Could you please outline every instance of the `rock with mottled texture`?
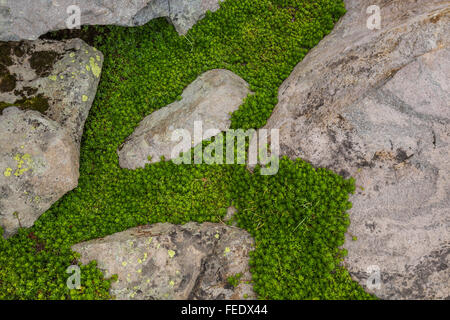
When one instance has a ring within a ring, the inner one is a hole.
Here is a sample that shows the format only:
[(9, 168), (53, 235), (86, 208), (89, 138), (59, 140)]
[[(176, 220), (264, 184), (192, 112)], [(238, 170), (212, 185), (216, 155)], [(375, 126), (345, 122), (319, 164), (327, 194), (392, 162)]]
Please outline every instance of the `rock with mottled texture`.
[[(180, 143), (181, 137), (174, 136), (177, 130), (182, 129), (188, 131), (193, 144), (183, 145), (179, 152), (185, 152), (202, 141), (218, 134), (210, 130), (216, 129), (220, 131), (226, 131), (231, 125), (231, 113), (236, 111), (250, 92), (248, 85), (244, 80), (231, 71), (220, 69), (214, 69), (204, 73), (186, 88), (182, 95), (182, 99), (156, 111), (145, 118), (134, 132), (118, 150), (120, 167), (131, 169), (143, 167), (148, 163), (159, 162), (162, 155), (167, 160), (173, 159), (173, 156), (177, 157), (179, 153), (171, 154)], [(203, 136), (195, 140), (194, 124), (200, 122)]]
[[(39, 111), (58, 123), (71, 132), (76, 142), (80, 142), (83, 130), (84, 124), (95, 96), (100, 77), (103, 60), (103, 54), (80, 39), (74, 39), (65, 41), (52, 41), (44, 40), (0, 43), (0, 50), (4, 55), (0, 61), (0, 111), (10, 105), (14, 105)], [(7, 88), (1, 85), (4, 77), (10, 77), (14, 79), (14, 84)]]
[(104, 1), (80, 0), (1, 0), (0, 5), (0, 41), (35, 40), (41, 35), (51, 31), (71, 28), (75, 21), (74, 11), (71, 6), (77, 6), (80, 10), (80, 25), (109, 25), (132, 26), (142, 25), (155, 18), (166, 17), (180, 34), (186, 34), (189, 29), (209, 11), (216, 11), (219, 7), (220, 0), (126, 0)]
[[(352, 196), (351, 223), (348, 240), (345, 245), (349, 253), (345, 263), (352, 276), (369, 291), (384, 299), (449, 299), (450, 209), (450, 32), (450, 10), (448, 1), (381, 1), (382, 26), (380, 30), (368, 31), (366, 9), (374, 3), (370, 1), (345, 0), (348, 12), (337, 25), (334, 31), (307, 55), (279, 89), (279, 102), (265, 128), (280, 128), (280, 154), (294, 158), (301, 157), (316, 166), (329, 168), (347, 177), (352, 176), (356, 178), (357, 192)], [(368, 283), (366, 279), (375, 280), (379, 268), (381, 282)], [(354, 235), (358, 241), (351, 241)]]
[[(4, 229), (6, 237), (13, 235), (19, 227), (30, 227), (39, 216), (64, 194), (76, 187), (79, 174), (79, 148), (84, 125), (94, 98), (100, 75), (103, 58), (102, 54), (78, 39), (63, 42), (47, 41), (23, 42), (0, 44), (2, 55), (0, 60), (0, 226)], [(9, 87), (5, 85), (5, 79), (14, 79)]]
[[(116, 273), (119, 279), (111, 284), (111, 295), (117, 299), (124, 300), (133, 300), (192, 299), (196, 300), (256, 298), (250, 283), (251, 277), (248, 264), (248, 255), (254, 244), (253, 240), (247, 232), (241, 229), (220, 224), (208, 223), (199, 224), (192, 222), (184, 225), (158, 224), (137, 227), (99, 239), (92, 240), (74, 245), (72, 249), (81, 254), (81, 261), (84, 265), (92, 260), (98, 261), (98, 266), (108, 278)], [(228, 280), (229, 276), (239, 279), (237, 286), (233, 286)]]
[(14, 107), (10, 107), (4, 110), (0, 118), (0, 225), (5, 231), (4, 236), (8, 237), (17, 231), (18, 227), (30, 227), (39, 216), (49, 208), (51, 204), (77, 185), (79, 161), (78, 147), (68, 131), (63, 129), (59, 124), (36, 111), (24, 111)]

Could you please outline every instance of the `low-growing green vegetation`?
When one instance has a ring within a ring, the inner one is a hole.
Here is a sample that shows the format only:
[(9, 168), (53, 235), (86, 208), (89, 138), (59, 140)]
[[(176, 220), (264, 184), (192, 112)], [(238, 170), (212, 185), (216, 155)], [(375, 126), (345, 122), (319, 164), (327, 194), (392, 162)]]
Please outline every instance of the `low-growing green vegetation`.
[(242, 274), (240, 273), (233, 275), (227, 278), (227, 281), (231, 286), (236, 287), (240, 284), (240, 280), (242, 276)]
[(345, 11), (343, 0), (226, 0), (217, 12), (208, 14), (185, 36), (179, 36), (164, 19), (154, 20), (144, 26), (132, 28), (112, 27), (97, 27), (95, 44), (105, 57), (100, 85), (86, 124), (82, 142), (79, 186), (61, 199), (39, 218), (32, 228), (20, 230), (17, 235), (7, 240), (0, 240), (0, 299), (109, 299), (108, 289), (112, 280), (105, 279), (94, 263), (82, 267), (81, 290), (68, 290), (66, 267), (77, 262), (77, 255), (69, 249), (75, 243), (104, 236), (143, 224), (162, 222), (180, 224), (188, 222), (221, 222), (230, 204), (236, 206), (238, 225), (255, 236), (256, 248), (251, 257), (253, 287), (262, 299), (371, 299), (353, 280), (341, 265), (345, 250), (340, 250), (349, 221), (346, 211), (351, 207), (347, 197), (354, 189), (354, 183), (324, 169), (316, 169), (301, 160), (281, 159), (279, 173), (272, 176), (260, 176), (257, 167), (253, 175), (244, 165), (176, 165), (171, 162), (161, 162), (136, 170), (121, 169), (118, 164), (117, 149), (146, 115), (176, 100), (186, 86), (207, 70), (218, 68), (231, 70), (247, 81), (255, 94), (248, 97), (239, 110), (232, 115), (232, 128), (259, 128), (265, 124), (277, 102), (278, 88), (305, 54), (327, 34)]

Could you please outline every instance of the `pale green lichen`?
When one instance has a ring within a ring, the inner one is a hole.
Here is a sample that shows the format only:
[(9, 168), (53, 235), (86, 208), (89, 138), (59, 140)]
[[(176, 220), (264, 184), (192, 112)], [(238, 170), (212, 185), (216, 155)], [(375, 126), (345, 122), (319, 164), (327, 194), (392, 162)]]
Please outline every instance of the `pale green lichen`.
[(82, 95), (82, 101), (85, 102), (88, 100), (88, 96), (86, 95)]
[(4, 172), (4, 176), (6, 177), (10, 177), (13, 169), (11, 168), (6, 168), (6, 170)]
[(168, 250), (168, 254), (170, 258), (173, 258), (175, 254), (175, 251), (171, 250)]
[[(30, 170), (33, 164), (33, 162), (30, 154), (25, 154), (23, 155), (17, 154), (14, 158), (17, 164), (17, 168), (14, 173), (14, 176), (18, 177), (22, 175), (26, 172)], [(26, 165), (28, 166), (23, 166)]]
[(101, 70), (101, 69), (95, 61), (95, 60), (92, 56), (90, 59), (90, 67), (94, 76), (98, 78), (100, 76)]

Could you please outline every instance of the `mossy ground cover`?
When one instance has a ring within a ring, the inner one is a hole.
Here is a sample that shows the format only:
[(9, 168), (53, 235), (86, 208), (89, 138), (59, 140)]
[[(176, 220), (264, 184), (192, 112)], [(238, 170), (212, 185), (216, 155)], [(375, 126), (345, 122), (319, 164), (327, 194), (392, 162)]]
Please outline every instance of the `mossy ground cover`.
[(354, 191), (354, 184), (327, 170), (315, 168), (301, 160), (292, 161), (285, 158), (281, 160), (279, 173), (272, 176), (258, 175), (258, 167), (252, 175), (243, 165), (176, 165), (171, 162), (160, 162), (135, 171), (122, 169), (118, 165), (117, 149), (146, 115), (176, 100), (186, 86), (207, 70), (221, 68), (231, 70), (246, 80), (254, 93), (232, 117), (232, 128), (258, 128), (264, 125), (277, 102), (278, 87), (310, 49), (332, 30), (334, 24), (345, 11), (342, 0), (227, 0), (216, 13), (210, 13), (185, 36), (181, 36), (163, 19), (152, 21), (145, 26), (133, 28), (110, 27), (96, 29), (108, 35), (96, 37), (96, 46), (106, 55), (98, 92), (86, 124), (82, 143), (79, 186), (56, 203), (29, 229), (21, 229), (17, 235), (7, 240), (0, 240), (0, 299), (107, 299), (111, 280), (105, 279), (93, 263), (82, 267), (82, 290), (69, 290), (66, 286), (66, 267), (79, 261), (69, 246), (79, 242), (104, 236), (143, 224), (162, 222), (181, 224), (189, 221), (206, 222), (220, 222), (231, 204), (238, 208), (237, 222), (255, 237), (256, 247), (251, 259), (254, 288), (262, 299), (371, 299), (350, 277), (347, 271), (340, 266), (346, 250), (340, 250), (350, 220), (346, 212), (350, 207), (347, 194)]

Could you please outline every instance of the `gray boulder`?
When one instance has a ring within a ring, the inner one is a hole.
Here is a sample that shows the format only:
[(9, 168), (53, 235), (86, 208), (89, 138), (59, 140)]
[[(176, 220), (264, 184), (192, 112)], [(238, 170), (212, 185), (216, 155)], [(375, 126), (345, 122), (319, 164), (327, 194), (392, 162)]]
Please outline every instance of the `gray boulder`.
[(0, 118), (0, 226), (4, 229), (6, 238), (15, 233), (19, 227), (30, 227), (39, 216), (49, 208), (51, 204), (77, 185), (79, 160), (78, 149), (76, 144), (68, 132), (62, 128), (59, 124), (35, 111), (25, 111), (12, 107), (4, 110)]
[(93, 101), (100, 76), (103, 54), (77, 39), (64, 42), (46, 41), (25, 42), (1, 44), (0, 77), (0, 226), (4, 229), (6, 237), (13, 235), (19, 227), (30, 227), (38, 217), (63, 195), (77, 186), (79, 163), (79, 146), (85, 121)]
[(180, 34), (186, 34), (189, 29), (209, 11), (214, 11), (218, 9), (220, 0), (120, 0), (111, 1), (72, 0), (2, 0), (0, 4), (0, 41), (35, 40), (40, 36), (50, 31), (54, 31), (69, 28), (66, 22), (74, 12), (67, 9), (74, 4), (81, 9), (81, 25), (109, 25), (132, 26), (142, 25), (153, 19), (166, 16)]
[[(119, 279), (113, 283), (110, 291), (112, 296), (120, 300), (138, 300), (187, 299), (200, 300), (223, 299), (256, 299), (250, 283), (251, 277), (248, 264), (249, 252), (253, 248), (254, 242), (248, 233), (241, 229), (220, 224), (208, 223), (199, 224), (192, 222), (184, 225), (156, 224), (134, 228), (99, 239), (92, 240), (74, 245), (72, 249), (81, 254), (81, 263), (86, 264), (93, 260), (98, 261), (98, 266), (108, 278), (116, 273)], [(238, 280), (235, 284), (227, 280), (230, 276)]]
[(384, 299), (443, 299), (449, 297), (450, 207), (450, 104), (450, 64), (449, 1), (384, 1), (381, 6), (382, 25), (380, 30), (369, 30), (365, 24), (369, 16), (366, 11), (373, 1), (345, 0), (348, 12), (337, 25), (333, 32), (308, 54), (279, 89), (279, 102), (267, 124), (268, 129), (280, 129), (280, 153), (291, 158), (301, 157), (316, 166), (329, 168), (346, 177), (352, 176), (356, 178), (357, 192), (352, 196), (351, 223), (345, 246), (349, 253), (345, 263), (352, 276), (369, 291)]
[[(182, 99), (156, 111), (145, 118), (133, 133), (118, 150), (120, 167), (134, 169), (144, 166), (148, 163), (158, 162), (163, 155), (167, 161), (172, 159), (172, 152), (182, 139), (172, 141), (173, 133), (178, 129), (183, 129), (187, 131), (192, 139), (191, 144), (180, 149), (183, 153), (203, 140), (208, 139), (218, 134), (207, 130), (214, 129), (225, 132), (231, 125), (231, 113), (236, 111), (250, 92), (248, 85), (244, 80), (230, 71), (221, 69), (216, 69), (205, 72), (185, 89), (182, 95)], [(203, 139), (194, 140), (194, 125), (196, 121), (201, 122)]]

